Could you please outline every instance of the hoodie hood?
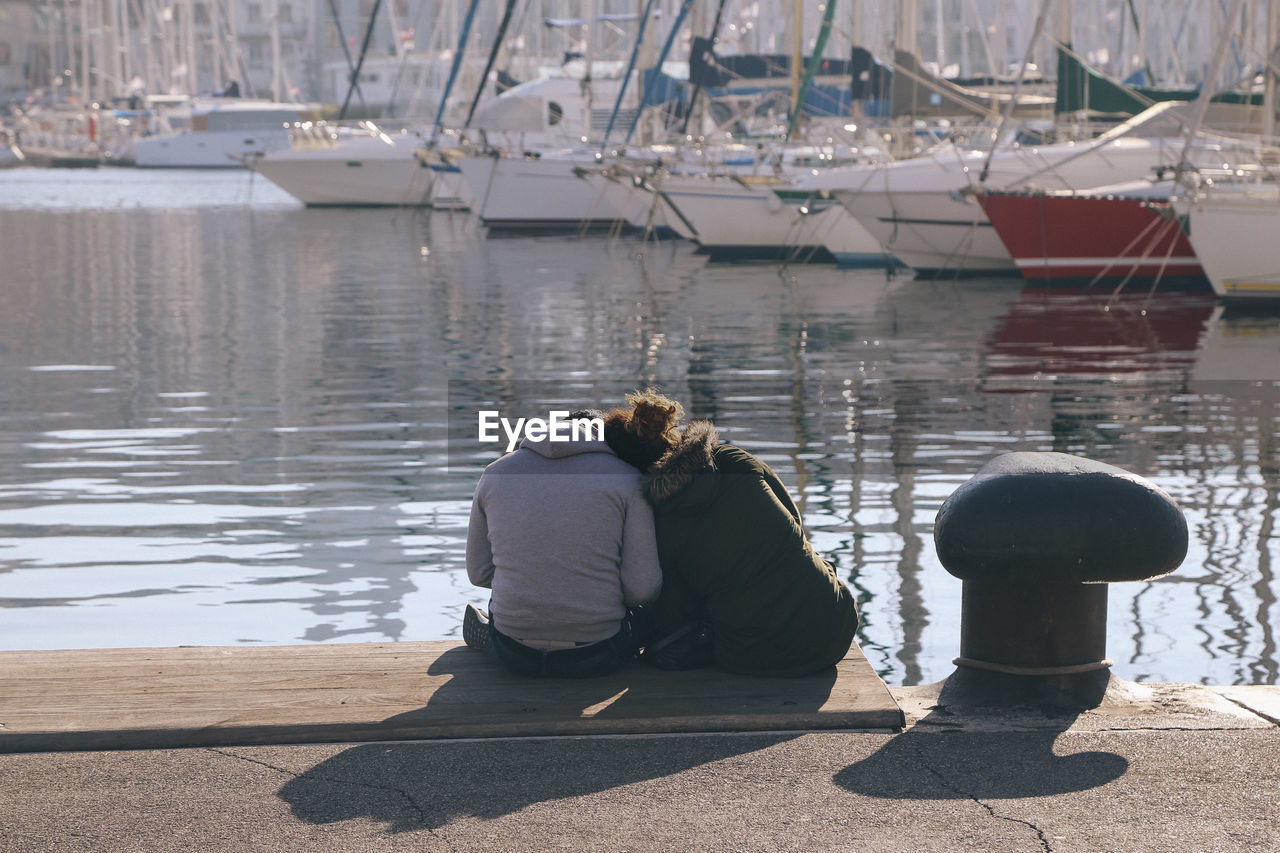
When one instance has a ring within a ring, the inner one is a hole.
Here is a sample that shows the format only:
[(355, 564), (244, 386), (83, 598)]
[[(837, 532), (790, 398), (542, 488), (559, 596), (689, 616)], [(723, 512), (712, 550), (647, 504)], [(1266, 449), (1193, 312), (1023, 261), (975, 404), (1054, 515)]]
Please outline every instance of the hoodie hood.
[(710, 421), (693, 421), (683, 430), (679, 443), (666, 452), (643, 477), (643, 488), (647, 499), (656, 506), (669, 501), (693, 482), (696, 475), (715, 470), (714, 451), (719, 442), (716, 429)]
[(547, 438), (535, 442), (526, 437), (521, 441), (520, 448), (531, 450), (546, 458), (557, 459), (587, 453), (606, 453), (610, 455), (616, 455), (604, 440), (589, 440), (551, 441)]

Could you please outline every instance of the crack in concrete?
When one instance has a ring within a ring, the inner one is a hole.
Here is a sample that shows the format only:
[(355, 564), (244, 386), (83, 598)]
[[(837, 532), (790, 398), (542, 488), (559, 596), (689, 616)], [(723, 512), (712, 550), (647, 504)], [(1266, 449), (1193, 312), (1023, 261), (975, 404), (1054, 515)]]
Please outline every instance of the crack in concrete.
[(210, 752), (236, 760), (258, 765), (282, 774), (293, 779), (311, 779), (396, 794), (404, 800), (414, 815), (416, 820), (429, 834), (445, 843), (451, 851), (455, 849), (447, 840), (439, 835), (434, 827), (430, 826), (427, 812), (408, 791), (392, 786), (375, 784), (362, 781), (315, 773), (314, 768), (300, 773), (258, 759), (232, 753), (216, 748), (205, 748)]
[(1280, 726), (1280, 720), (1246, 704), (1228, 695), (1221, 693), (1216, 694), (1251, 714), (1275, 726)]
[(994, 807), (979, 799), (971, 796), (971, 800), (986, 809), (991, 817), (1010, 822), (1022, 824), (1030, 828), (1035, 832), (1040, 843), (1045, 853), (1052, 853), (1052, 848), (1043, 830), (1030, 821), (1024, 819), (1006, 816), (996, 813)]
[[(1094, 728), (1071, 728), (1064, 731), (1053, 727), (1007, 726), (992, 724), (973, 725), (966, 723), (929, 723), (924, 725), (918, 724), (911, 729), (918, 730), (922, 733), (941, 735), (955, 733), (1009, 733), (1022, 734), (1039, 732), (1050, 730), (1070, 735), (1083, 735), (1131, 732), (1225, 732), (1258, 731), (1265, 730), (1263, 726), (1238, 725), (1232, 726), (1177, 726), (1169, 725), (1135, 726), (1124, 725), (1116, 726), (1102, 726)], [(1271, 722), (1265, 715), (1258, 714), (1259, 718)], [(1280, 726), (1280, 721), (1276, 721), (1275, 725)]]
[(1264, 731), (1264, 727), (1239, 726), (1207, 727), (1203, 726), (1134, 726), (1130, 727), (1111, 727), (1087, 730), (1073, 730), (1066, 733), (1071, 735), (1088, 734), (1136, 732), (1225, 732)]
[(917, 759), (923, 767), (945, 787), (954, 793), (973, 802), (981, 807), (993, 818), (1013, 823), (1025, 825), (1034, 831), (1041, 846), (1045, 853), (1052, 853), (1052, 848), (1044, 831), (1033, 823), (1024, 819), (1002, 815), (997, 813), (994, 807), (980, 798), (969, 793), (949, 779), (926, 759), (922, 749), (917, 743), (914, 747)]

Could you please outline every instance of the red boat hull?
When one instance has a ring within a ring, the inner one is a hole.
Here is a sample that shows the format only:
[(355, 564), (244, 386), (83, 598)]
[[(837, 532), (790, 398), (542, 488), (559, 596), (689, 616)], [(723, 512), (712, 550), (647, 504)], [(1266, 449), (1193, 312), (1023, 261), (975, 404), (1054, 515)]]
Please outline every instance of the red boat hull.
[(1169, 203), (1142, 199), (1111, 197), (1023, 195), (991, 193), (979, 196), (983, 209), (1030, 286), (1077, 286), (1097, 281), (1155, 280), (1197, 289), (1209, 285), (1178, 220), (1168, 212)]

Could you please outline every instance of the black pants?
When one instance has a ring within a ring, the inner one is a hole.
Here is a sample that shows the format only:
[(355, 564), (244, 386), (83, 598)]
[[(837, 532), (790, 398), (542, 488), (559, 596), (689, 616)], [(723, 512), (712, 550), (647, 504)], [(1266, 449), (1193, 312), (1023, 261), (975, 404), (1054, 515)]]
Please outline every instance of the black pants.
[(491, 639), (489, 646), (492, 655), (511, 671), (527, 676), (579, 678), (599, 676), (615, 671), (635, 658), (637, 650), (629, 619), (624, 619), (621, 629), (612, 638), (591, 644), (567, 649), (544, 650), (529, 647), (503, 634), (490, 623)]

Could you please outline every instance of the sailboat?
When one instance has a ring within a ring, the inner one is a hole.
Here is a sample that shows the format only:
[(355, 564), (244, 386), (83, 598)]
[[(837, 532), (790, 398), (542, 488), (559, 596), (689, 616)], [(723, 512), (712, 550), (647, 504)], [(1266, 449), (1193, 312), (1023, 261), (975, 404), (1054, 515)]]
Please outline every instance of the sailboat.
[[(621, 115), (629, 126), (625, 139), (629, 140), (641, 113), (660, 86), (665, 61), (692, 1), (684, 0), (653, 67), (646, 75), (635, 71), (636, 59), (652, 10), (651, 1), (639, 17), (631, 57), (620, 77), (602, 77), (603, 65), (595, 62), (592, 53), (596, 19), (594, 10), (587, 26), (586, 53), (578, 74), (527, 82), (506, 91), (473, 116), (468, 125), (486, 133), (489, 150), (451, 158), (466, 180), (481, 221), (493, 231), (585, 231), (626, 227), (636, 214), (625, 197), (609, 187), (582, 180), (583, 173), (603, 166), (612, 131)], [(623, 104), (633, 73), (655, 83), (640, 90), (634, 107), (624, 113)]]
[(1010, 254), (1029, 287), (1060, 287), (1141, 283), (1158, 283), (1161, 289), (1209, 289), (1200, 264), (1169, 204), (1173, 180), (1133, 182), (1084, 192), (1014, 193), (987, 191), (977, 196), (993, 227)]
[[(1173, 199), (1174, 210), (1180, 215), (1189, 239), (1215, 292), (1223, 299), (1243, 302), (1280, 304), (1280, 255), (1275, 238), (1280, 232), (1280, 186), (1276, 182), (1274, 167), (1280, 160), (1280, 151), (1275, 146), (1277, 121), (1280, 116), (1280, 73), (1272, 53), (1268, 58), (1265, 75), (1263, 144), (1258, 145), (1258, 166), (1253, 169), (1239, 169), (1217, 176), (1188, 171), (1179, 172), (1186, 190)], [(1268, 6), (1267, 45), (1275, 45), (1280, 38), (1280, 10)], [(1219, 53), (1225, 49), (1225, 35)]]
[(762, 260), (838, 262), (850, 266), (883, 266), (894, 262), (878, 242), (827, 193), (810, 185), (814, 174), (835, 166), (841, 159), (858, 157), (856, 150), (839, 155), (833, 149), (804, 145), (794, 145), (760, 151), (742, 145), (747, 156), (739, 161), (723, 156), (716, 169), (682, 174), (673, 171), (652, 180), (656, 190), (692, 231), (700, 249), (714, 261)]
[[(1161, 167), (1170, 168), (1185, 160), (1197, 165), (1236, 167), (1241, 155), (1225, 152), (1213, 141), (1186, 145), (1185, 132), (1192, 119), (1192, 106), (1185, 100), (1152, 100), (1140, 93), (1114, 83), (1113, 90), (1131, 95), (1126, 103), (1105, 102), (1095, 75), (1073, 87), (1073, 66), (1061, 59), (1067, 77), (1059, 81), (1056, 114), (1073, 114), (1081, 107), (1081, 89), (1095, 96), (1091, 106), (1109, 109), (1113, 118), (1122, 117), (1143, 104), (1150, 105), (1092, 140), (1040, 143), (1010, 134), (993, 150), (966, 148), (962, 142), (945, 141), (913, 159), (831, 171), (822, 183), (885, 248), (920, 274), (955, 273), (994, 275), (1018, 273), (1019, 266), (993, 226), (978, 196), (984, 193), (1047, 195), (1056, 197), (1063, 191), (1084, 191), (1152, 177)], [(1249, 117), (1237, 103), (1214, 103), (1206, 126), (1239, 128), (1240, 121)], [(1059, 22), (1059, 44), (1070, 46), (1070, 17), (1064, 14)], [(1045, 6), (1036, 27), (1037, 36), (1044, 30)], [(1012, 115), (1011, 103), (1006, 102), (1005, 119)], [(1043, 261), (1043, 246), (1035, 246)]]
[[(424, 144), (423, 134), (405, 129), (390, 131), (368, 120), (352, 123), (304, 122), (291, 128), (288, 148), (256, 152), (242, 158), (247, 165), (308, 206), (427, 206), (466, 207), (469, 201), (459, 197), (458, 180), (444, 178), (444, 171), (437, 171), (440, 159), (418, 156)], [(386, 62), (368, 57), (369, 40), (376, 22), (380, 4), (373, 5), (366, 28), (364, 43), (355, 62), (347, 56), (347, 90), (340, 116), (346, 112), (353, 95), (360, 94), (366, 101), (391, 100), (394, 84), (380, 95), (375, 90), (365, 93), (364, 89), (382, 81), (386, 71), (365, 72)], [(399, 71), (405, 71), (409, 53), (393, 61)]]
[[(1200, 133), (1210, 109), (1231, 112), (1238, 98), (1215, 95), (1207, 85), (1203, 92), (1186, 93), (1196, 97), (1180, 142), (1181, 155), (1166, 173), (1170, 176), (1077, 192), (978, 192), (978, 197), (986, 214), (1030, 286), (1061, 286), (1083, 280), (1090, 284), (1108, 280), (1124, 285), (1137, 279), (1151, 281), (1164, 289), (1207, 289), (1202, 258), (1212, 258), (1220, 294), (1228, 288), (1260, 296), (1274, 291), (1257, 261), (1257, 250), (1249, 251), (1248, 237), (1263, 240), (1266, 208), (1276, 206), (1276, 184), (1243, 184), (1244, 164), (1254, 162), (1256, 145), (1242, 138), (1217, 134), (1205, 140)], [(1189, 198), (1198, 222), (1189, 229), (1197, 238), (1190, 242), (1182, 224), (1191, 220), (1187, 211), (1179, 218), (1170, 200), (1181, 186), (1173, 176), (1198, 188)], [(1122, 111), (1135, 102), (1133, 94), (1102, 88), (1091, 96), (1107, 109)], [(1208, 79), (1214, 80), (1223, 60), (1228, 32), (1216, 52)], [(1068, 65), (1059, 89), (1069, 88), (1074, 73)]]

